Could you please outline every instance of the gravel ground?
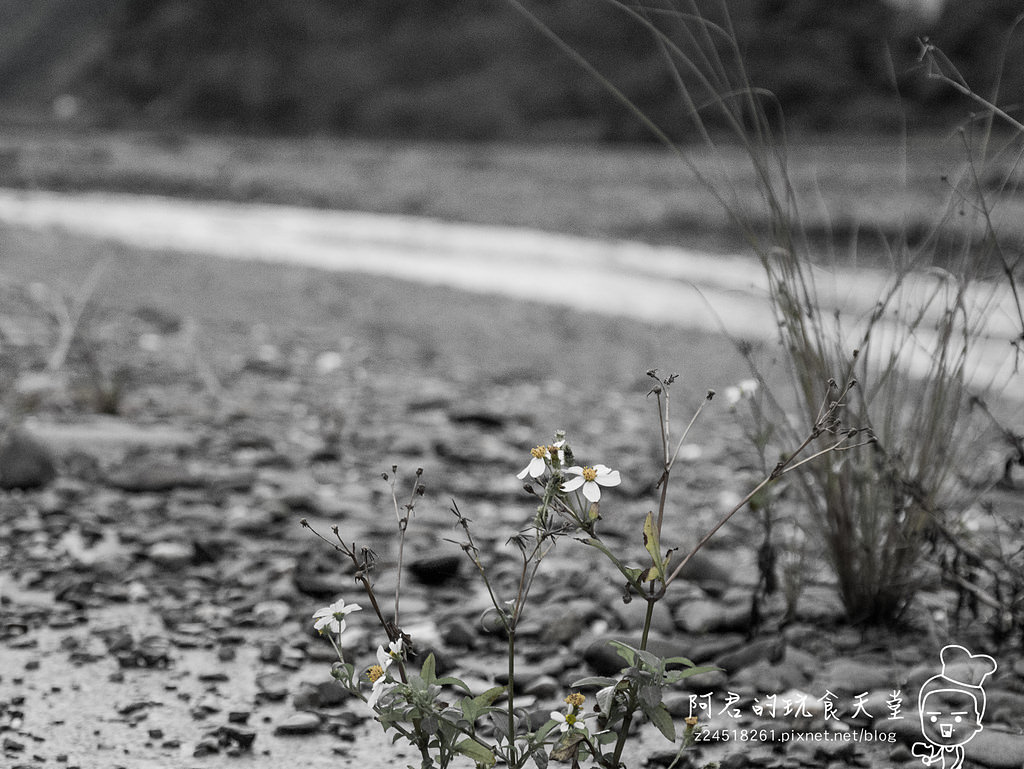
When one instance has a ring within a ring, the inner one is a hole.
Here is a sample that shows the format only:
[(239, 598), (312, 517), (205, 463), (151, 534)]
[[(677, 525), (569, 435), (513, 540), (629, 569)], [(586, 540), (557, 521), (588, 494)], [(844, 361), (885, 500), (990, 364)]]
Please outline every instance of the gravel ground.
[[(298, 523), (305, 518), (323, 532), (332, 527), (381, 553), (379, 589), (389, 594), (397, 553), (389, 491), (379, 474), (396, 464), (403, 479), (422, 466), (427, 490), (413, 523), (403, 612), (406, 630), (446, 668), (485, 688), (502, 673), (502, 643), (479, 623), (485, 596), (456, 548), (442, 541), (456, 535), (448, 509), (452, 498), (471, 519), (498, 572), (509, 567), (505, 539), (531, 518), (532, 505), (516, 478), (532, 446), (566, 427), (580, 457), (620, 468), (625, 479), (602, 507), (609, 539), (640, 552), (638, 524), (656, 500), (655, 423), (642, 372), (654, 366), (682, 370), (677, 414), (685, 414), (708, 387), (725, 388), (743, 371), (722, 339), (395, 281), (124, 249), (50, 234), (6, 229), (2, 318), (6, 421), (20, 428), (7, 437), (4, 486), (0, 504), (0, 738), (8, 766), (187, 767), (396, 766), (417, 761), (381, 738), (364, 705), (345, 696), (329, 681), (330, 649), (311, 631), (311, 613), (337, 597), (360, 600), (341, 560)], [(724, 766), (888, 766), (912, 760), (917, 688), (936, 670), (939, 646), (960, 639), (980, 652), (983, 636), (963, 628), (950, 638), (949, 597), (936, 586), (904, 629), (884, 631), (847, 628), (830, 585), (811, 572), (794, 617), (783, 624), (781, 595), (764, 602), (762, 623), (750, 623), (760, 527), (742, 514), (716, 538), (656, 616), (654, 646), (725, 669), (670, 695), (674, 716), (686, 716), (690, 694), (715, 694), (708, 734), (720, 737), (692, 753), (693, 766), (720, 759)], [(605, 638), (636, 635), (638, 606), (621, 602), (616, 578), (575, 542), (563, 542), (541, 574), (523, 632), (523, 708), (542, 715), (558, 706), (572, 679), (610, 669)], [(735, 417), (722, 406), (700, 421), (676, 483), (664, 540), (691, 544), (758, 476)], [(1020, 767), (1024, 668), (1019, 653), (999, 648), (999, 673), (990, 686), (986, 725), (967, 753), (974, 766)], [(111, 260), (56, 374), (39, 375), (61, 338), (52, 310), (58, 296), (72, 296), (98, 258)], [(754, 698), (804, 693), (812, 711), (806, 720), (752, 716)], [(368, 665), (381, 636), (366, 616), (353, 617), (350, 650)], [(628, 765), (665, 765), (667, 747), (644, 727)], [(830, 736), (782, 742), (721, 739), (734, 728)], [(885, 701), (896, 688), (907, 693), (905, 720), (887, 720)], [(813, 703), (833, 692), (845, 717), (828, 724)], [(990, 503), (1003, 511), (1020, 510), (1020, 492), (1000, 492)], [(855, 696), (865, 692), (873, 718), (850, 718)], [(741, 719), (719, 712), (730, 692), (740, 695)]]

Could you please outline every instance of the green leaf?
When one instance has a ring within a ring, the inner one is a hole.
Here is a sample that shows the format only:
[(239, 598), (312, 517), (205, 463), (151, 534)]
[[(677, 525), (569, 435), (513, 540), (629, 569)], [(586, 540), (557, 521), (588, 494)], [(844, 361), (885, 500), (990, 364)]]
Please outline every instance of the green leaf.
[(645, 650), (636, 650), (637, 657), (650, 669), (655, 671), (659, 671), (663, 669), (663, 661), (661, 658), (654, 654)]
[(482, 713), (482, 709), (478, 707), (474, 699), (467, 697), (460, 701), (460, 706), (464, 719), (471, 724), (475, 723)]
[(640, 687), (638, 693), (642, 707), (646, 710), (650, 708), (653, 708), (662, 703), (662, 691), (660, 686), (653, 684), (649, 684)]
[(529, 754), (538, 769), (547, 769), (548, 764), (549, 762), (547, 753), (542, 749), (538, 749)]
[(506, 692), (507, 687), (503, 685), (494, 687), (486, 691), (480, 695), (474, 698), (474, 703), (483, 708), (489, 707), (491, 705)]
[(624, 659), (630, 666), (635, 665), (638, 650), (628, 645), (618, 641), (613, 640), (608, 643), (615, 648), (618, 655)]
[(672, 664), (677, 665), (681, 665), (692, 668), (696, 666), (690, 659), (679, 656), (665, 658), (664, 663), (668, 665)]
[(455, 745), (454, 749), (458, 752), (468, 757), (479, 765), (490, 767), (495, 765), (496, 759), (492, 751), (481, 743), (471, 738), (466, 738)]
[(576, 688), (593, 687), (602, 688), (615, 685), (618, 679), (607, 677), (593, 676), (580, 679), (572, 683), (570, 688)]
[(537, 743), (542, 743), (548, 735), (558, 724), (555, 720), (549, 720), (539, 728), (535, 734), (533, 740)]
[(643, 710), (650, 720), (669, 741), (675, 742), (675, 729), (671, 716), (663, 704), (659, 704), (652, 708), (643, 707)]
[(508, 724), (506, 719), (497, 717), (493, 712), (489, 714), (488, 719), (491, 723), (500, 739), (508, 740)]
[(643, 528), (643, 540), (644, 546), (652, 559), (652, 566), (646, 575), (646, 581), (653, 581), (665, 577), (664, 566), (660, 552), (660, 544), (658, 534), (653, 521), (653, 512), (649, 512), (646, 517)]
[(550, 755), (550, 759), (560, 762), (567, 762), (573, 759), (577, 752), (579, 744), (585, 739), (585, 735), (574, 729), (567, 733), (557, 742)]
[(428, 686), (436, 682), (436, 662), (433, 653), (430, 653), (426, 658), (422, 666), (420, 675), (423, 680)]
[(702, 666), (700, 667), (694, 667), (683, 670), (675, 670), (667, 672), (664, 679), (671, 684), (690, 677), (702, 674), (718, 671), (722, 669), (715, 666)]
[(452, 686), (463, 690), (466, 694), (470, 694), (471, 691), (467, 684), (455, 677), (444, 677), (434, 680), (436, 684), (444, 686)]

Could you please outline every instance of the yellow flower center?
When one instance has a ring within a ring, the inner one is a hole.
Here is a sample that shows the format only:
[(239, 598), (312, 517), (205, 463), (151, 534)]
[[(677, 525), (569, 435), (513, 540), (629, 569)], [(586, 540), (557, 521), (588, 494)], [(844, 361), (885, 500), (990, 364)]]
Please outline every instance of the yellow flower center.
[(580, 693), (572, 693), (566, 697), (564, 701), (575, 709), (582, 707), (586, 697)]
[(532, 457), (537, 458), (543, 459), (547, 456), (548, 448), (545, 446), (538, 446), (530, 450)]
[(566, 717), (566, 723), (573, 727), (576, 724), (577, 718), (574, 713), (569, 713)]
[(384, 673), (382, 667), (378, 665), (373, 665), (368, 669), (366, 673), (367, 677), (371, 683), (375, 683)]
[(690, 716), (685, 718), (685, 722), (688, 727), (693, 727), (697, 725), (698, 721), (698, 717), (694, 716)]
[(597, 471), (592, 467), (584, 467), (582, 471), (582, 476), (586, 482), (590, 482), (594, 481), (597, 476)]

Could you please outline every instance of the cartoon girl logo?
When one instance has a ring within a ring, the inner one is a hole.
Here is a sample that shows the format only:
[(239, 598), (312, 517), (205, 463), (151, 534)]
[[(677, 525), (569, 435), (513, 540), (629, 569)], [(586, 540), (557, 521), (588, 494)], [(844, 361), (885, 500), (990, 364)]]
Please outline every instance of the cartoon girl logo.
[(922, 733), (927, 742), (917, 742), (912, 747), (913, 755), (920, 758), (925, 765), (937, 769), (961, 769), (965, 760), (964, 745), (983, 729), (981, 721), (987, 703), (983, 683), (997, 668), (996, 660), (986, 654), (975, 655), (960, 645), (947, 645), (939, 652), (943, 671), (925, 681), (920, 690), (919, 705)]

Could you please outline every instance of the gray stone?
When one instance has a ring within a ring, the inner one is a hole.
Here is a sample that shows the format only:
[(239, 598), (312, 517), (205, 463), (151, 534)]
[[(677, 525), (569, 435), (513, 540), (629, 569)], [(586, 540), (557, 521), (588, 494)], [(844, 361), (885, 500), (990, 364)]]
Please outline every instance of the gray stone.
[(434, 586), (453, 581), (458, 578), (465, 557), (460, 553), (440, 553), (440, 554), (425, 556), (414, 559), (408, 563), (409, 572), (422, 584)]
[(159, 566), (168, 569), (180, 569), (190, 564), (195, 555), (195, 548), (193, 544), (173, 541), (161, 541), (153, 544), (147, 549), (146, 557)]
[(817, 681), (836, 694), (849, 695), (874, 690), (899, 688), (899, 676), (887, 666), (876, 663), (844, 658), (840, 658), (826, 664), (817, 677)]
[(680, 577), (698, 585), (709, 594), (715, 596), (723, 595), (730, 585), (733, 579), (734, 569), (729, 568), (725, 561), (725, 556), (717, 556), (711, 555), (704, 551), (700, 551), (690, 559), (680, 573)]
[(284, 601), (274, 600), (267, 600), (256, 604), (252, 610), (252, 614), (253, 618), (258, 625), (265, 627), (277, 627), (281, 625), (288, 619), (292, 612), (290, 605)]
[(42, 487), (53, 481), (57, 474), (55, 460), (49, 449), (26, 432), (15, 428), (0, 443), (0, 489), (32, 489)]
[(306, 711), (298, 711), (277, 724), (274, 731), (275, 734), (284, 736), (309, 734), (317, 732), (321, 725), (321, 719), (317, 714)]
[(757, 640), (740, 648), (722, 655), (717, 659), (715, 664), (723, 669), (727, 674), (731, 674), (762, 661), (774, 663), (782, 660), (785, 656), (786, 644), (784, 639), (780, 635)]
[(694, 634), (745, 631), (750, 627), (750, 606), (726, 605), (716, 600), (702, 599), (701, 600), (685, 602), (677, 607), (674, 616), (675, 623), (680, 629)]
[(149, 459), (122, 467), (109, 473), (106, 481), (112, 487), (134, 493), (164, 493), (180, 488), (197, 488), (203, 485), (203, 480), (178, 461), (159, 460)]
[(965, 747), (965, 754), (968, 759), (991, 769), (1022, 769), (1024, 765), (1024, 735), (991, 728), (985, 728), (971, 739)]

